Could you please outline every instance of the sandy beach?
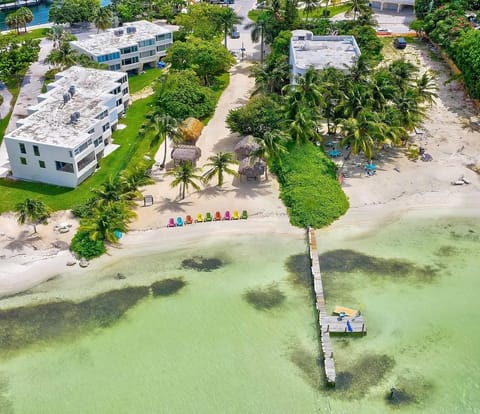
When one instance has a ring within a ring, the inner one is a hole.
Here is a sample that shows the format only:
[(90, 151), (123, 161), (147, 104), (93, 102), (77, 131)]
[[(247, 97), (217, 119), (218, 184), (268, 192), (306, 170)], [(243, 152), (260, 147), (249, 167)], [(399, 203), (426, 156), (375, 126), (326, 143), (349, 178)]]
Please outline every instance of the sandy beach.
[[(67, 246), (79, 223), (67, 212), (57, 212), (46, 225), (38, 225), (38, 234), (33, 234), (33, 227), (18, 225), (12, 212), (0, 216), (0, 296), (9, 296), (30, 289), (27, 294), (15, 296), (2, 300), (2, 306), (13, 306), (36, 301), (78, 297), (79, 291), (92, 293), (113, 288), (113, 281), (95, 281), (93, 269), (108, 266), (109, 261), (151, 251), (166, 251), (203, 238), (237, 234), (282, 233), (302, 238), (303, 230), (290, 226), (286, 210), (278, 196), (278, 183), (270, 173), (267, 181), (249, 182), (227, 176), (225, 185), (220, 189), (215, 186), (215, 181), (199, 191), (191, 190), (184, 200), (179, 200), (177, 188), (170, 188), (170, 179), (157, 165), (151, 173), (156, 183), (143, 189), (143, 193), (154, 196), (154, 205), (146, 208), (139, 202), (137, 210), (138, 218), (131, 226), (131, 231), (122, 238), (118, 246), (109, 249), (108, 254), (91, 262), (88, 272), (76, 265), (69, 267), (65, 266), (72, 258)], [(457, 82), (445, 83), (449, 76), (448, 68), (440, 60), (432, 60), (426, 47), (409, 46), (409, 55), (419, 66), (432, 68), (436, 76), (439, 98), (429, 111), (421, 132), (412, 137), (412, 141), (425, 148), (434, 160), (427, 162), (408, 160), (403, 149), (388, 148), (376, 159), (377, 173), (372, 176), (365, 175), (364, 167), (366, 160), (363, 156), (350, 157), (343, 167), (346, 174), (343, 185), (351, 206), (347, 214), (330, 227), (335, 230), (351, 232), (359, 236), (372, 230), (385, 220), (393, 220), (404, 212), (415, 209), (436, 210), (452, 213), (465, 209), (477, 209), (480, 204), (480, 182), (477, 174), (468, 168), (468, 164), (480, 165), (480, 133), (467, 127), (475, 115), (473, 107), (465, 98), (462, 88)], [(234, 66), (231, 71), (231, 82), (218, 103), (215, 115), (204, 129), (198, 143), (203, 153), (198, 165), (205, 165), (208, 157), (220, 151), (231, 151), (240, 138), (237, 134), (231, 134), (224, 121), (229, 110), (245, 104), (254, 86), (254, 80), (248, 76), (248, 63), (244, 62)], [(249, 220), (196, 224), (181, 228), (165, 228), (169, 218), (200, 213), (244, 209), (249, 211)], [(462, 175), (470, 184), (452, 185)], [(60, 225), (70, 225), (68, 233), (59, 233)], [(163, 155), (163, 145), (156, 156), (159, 165)]]

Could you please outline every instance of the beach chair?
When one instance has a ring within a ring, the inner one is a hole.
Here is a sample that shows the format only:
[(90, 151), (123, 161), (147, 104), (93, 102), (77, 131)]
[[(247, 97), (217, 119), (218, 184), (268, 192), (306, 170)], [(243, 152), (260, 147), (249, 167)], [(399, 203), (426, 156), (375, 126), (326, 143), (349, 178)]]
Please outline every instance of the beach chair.
[(213, 220), (212, 216), (210, 212), (207, 212), (205, 218), (205, 220), (203, 221), (207, 222), (211, 222)]
[(233, 220), (238, 220), (239, 218), (239, 213), (236, 209), (234, 212), (233, 210), (232, 219)]
[(221, 213), (218, 211), (215, 212), (214, 220), (216, 221), (220, 221), (222, 218)]
[(191, 224), (193, 223), (193, 219), (192, 219), (191, 215), (187, 215), (185, 219), (185, 223), (186, 225)]
[(167, 226), (168, 227), (175, 227), (176, 225), (174, 219), (175, 218), (170, 218), (168, 223)]
[(200, 213), (198, 213), (196, 217), (195, 222), (200, 223), (204, 221), (203, 215)]
[(247, 219), (248, 217), (248, 215), (247, 210), (243, 210), (240, 218), (243, 219)]
[(223, 219), (224, 220), (231, 220), (231, 218), (230, 211), (226, 211), (224, 216)]
[(178, 216), (180, 217), (177, 217), (176, 222), (176, 226), (179, 227), (183, 226), (184, 225), (184, 221), (183, 221), (182, 217)]

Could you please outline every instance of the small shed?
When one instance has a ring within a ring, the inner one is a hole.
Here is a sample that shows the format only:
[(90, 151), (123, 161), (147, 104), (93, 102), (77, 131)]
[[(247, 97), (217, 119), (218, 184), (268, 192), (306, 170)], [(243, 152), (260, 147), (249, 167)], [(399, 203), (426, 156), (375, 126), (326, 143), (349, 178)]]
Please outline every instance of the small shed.
[(180, 165), (184, 162), (188, 161), (192, 163), (192, 165), (196, 165), (196, 163), (201, 156), (201, 152), (200, 148), (193, 145), (178, 145), (172, 150), (171, 156), (174, 162), (174, 166)]
[(248, 135), (243, 138), (238, 142), (234, 148), (235, 155), (237, 160), (240, 161), (250, 156), (254, 151), (258, 150), (260, 146), (256, 141), (255, 137)]
[(249, 180), (259, 180), (263, 174), (266, 179), (267, 169), (266, 162), (258, 158), (248, 157), (241, 160), (239, 166), (238, 171), (240, 178), (245, 177)]

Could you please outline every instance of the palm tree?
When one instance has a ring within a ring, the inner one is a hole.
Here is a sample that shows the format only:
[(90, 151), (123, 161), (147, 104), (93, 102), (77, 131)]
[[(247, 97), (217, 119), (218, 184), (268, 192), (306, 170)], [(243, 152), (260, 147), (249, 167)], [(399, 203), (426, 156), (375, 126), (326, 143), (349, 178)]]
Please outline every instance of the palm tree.
[(308, 21), (310, 12), (314, 11), (315, 9), (319, 7), (319, 0), (305, 0), (304, 2), (305, 6), (304, 11), (305, 9), (306, 16), (305, 20)]
[(228, 33), (232, 30), (234, 26), (241, 23), (243, 19), (235, 13), (233, 9), (229, 7), (221, 8), (221, 12), (216, 16), (218, 20), (218, 24), (222, 27), (224, 34), (224, 45), (227, 50), (227, 39)]
[(230, 165), (238, 163), (235, 161), (232, 153), (224, 153), (220, 152), (215, 155), (208, 158), (209, 162), (203, 167), (210, 167), (210, 169), (203, 174), (202, 178), (205, 183), (208, 183), (215, 176), (217, 176), (217, 186), (222, 187), (224, 180), (224, 173), (235, 176), (239, 175), (236, 171), (230, 168)]
[(15, 12), (8, 14), (5, 19), (5, 22), (8, 27), (17, 31), (17, 34), (19, 34), (19, 29), (22, 23), (20, 18), (16, 12)]
[(132, 201), (136, 196), (135, 192), (130, 189), (124, 188), (120, 181), (112, 177), (111, 177), (99, 187), (91, 190), (96, 199), (96, 206), (103, 207), (109, 204), (122, 203), (126, 205), (131, 205), (134, 203)]
[(407, 87), (412, 85), (414, 78), (418, 71), (418, 68), (414, 64), (403, 59), (400, 59), (393, 62), (388, 66), (388, 70), (393, 80), (393, 82), (401, 91), (405, 91)]
[(431, 106), (435, 101), (438, 96), (436, 92), (437, 88), (434, 79), (429, 73), (425, 72), (418, 80), (417, 78), (416, 86), (416, 90), (418, 97), (421, 102), (425, 102)]
[(163, 114), (156, 114), (152, 121), (151, 127), (154, 132), (154, 137), (152, 141), (152, 145), (162, 140), (164, 141), (164, 153), (163, 160), (160, 166), (163, 169), (165, 166), (167, 155), (168, 137), (175, 143), (180, 143), (183, 138), (178, 129), (178, 121), (174, 118), (168, 114), (161, 113)]
[(61, 42), (65, 37), (66, 33), (62, 25), (56, 24), (55, 24), (49, 29), (48, 30), (46, 38), (53, 41), (53, 48), (55, 49), (59, 47)]
[(382, 142), (385, 138), (385, 134), (388, 128), (381, 120), (378, 114), (365, 109), (363, 109), (357, 116), (356, 118), (351, 117), (343, 121), (341, 126), (344, 133), (344, 137), (341, 142), (342, 146), (350, 145), (352, 153), (355, 155), (362, 151), (369, 160), (373, 157), (373, 152), (378, 142)]
[(173, 188), (180, 185), (180, 194), (182, 201), (185, 197), (185, 194), (189, 186), (191, 186), (198, 191), (201, 187), (194, 181), (203, 179), (201, 176), (197, 174), (201, 169), (195, 167), (189, 162), (184, 162), (173, 170), (169, 171), (167, 175), (175, 177), (171, 184), (172, 189)]
[(251, 30), (251, 39), (253, 43), (257, 43), (260, 39), (260, 62), (262, 65), (264, 61), (265, 47), (265, 26), (266, 22), (264, 18), (263, 19), (261, 14), (257, 19), (257, 20), (253, 22), (246, 25), (245, 27), (247, 30)]
[[(281, 155), (287, 152), (286, 144), (290, 138), (285, 132), (278, 130), (272, 130), (265, 133), (262, 138), (256, 138), (256, 141), (259, 145), (258, 149), (254, 150), (251, 156), (261, 158), (267, 161), (267, 169), (269, 163), (276, 163), (281, 164)], [(267, 171), (266, 169), (265, 174), (266, 178), (268, 178)]]
[(370, 12), (369, 1), (370, 0), (350, 0), (347, 2), (348, 8), (345, 14), (348, 17), (352, 15), (353, 12), (353, 20), (355, 21), (357, 17), (357, 13), (359, 15)]
[(92, 21), (97, 29), (98, 34), (100, 30), (104, 31), (112, 26), (113, 20), (113, 13), (110, 7), (106, 6), (107, 7), (102, 7), (98, 8), (94, 16)]
[(51, 210), (43, 201), (39, 200), (32, 199), (27, 198), (23, 202), (19, 202), (15, 207), (17, 218), (18, 223), (23, 225), (26, 222), (32, 222), (34, 229), (34, 233), (37, 233), (36, 224), (45, 222), (50, 216)]
[(89, 217), (81, 220), (79, 232), (86, 231), (92, 240), (104, 240), (113, 243), (118, 243), (118, 231), (125, 233), (128, 229), (128, 225), (137, 214), (128, 206), (122, 203), (112, 203), (101, 206), (97, 206)]
[(26, 34), (27, 31), (27, 24), (31, 23), (32, 22), (34, 17), (32, 11), (27, 7), (20, 7), (16, 12), (17, 15), (19, 19), (19, 23), (24, 26), (24, 30)]
[(128, 171), (126, 170), (121, 174), (119, 182), (122, 189), (124, 193), (128, 196), (133, 196), (136, 198), (141, 196), (139, 189), (139, 187), (149, 185), (154, 183), (154, 180), (151, 179), (149, 175), (149, 166), (143, 163), (139, 164), (141, 165), (136, 165), (133, 169)]
[(75, 65), (76, 62), (77, 52), (71, 48), (69, 41), (61, 41), (59, 45), (58, 49), (53, 49), (49, 54), (45, 60), (46, 63), (62, 68), (66, 68)]

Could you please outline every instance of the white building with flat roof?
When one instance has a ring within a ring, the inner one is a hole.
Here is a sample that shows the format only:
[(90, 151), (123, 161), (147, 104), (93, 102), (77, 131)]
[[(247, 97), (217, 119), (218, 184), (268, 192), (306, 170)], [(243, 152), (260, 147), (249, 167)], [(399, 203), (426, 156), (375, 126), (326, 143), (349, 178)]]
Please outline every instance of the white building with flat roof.
[(322, 70), (329, 66), (344, 70), (353, 65), (361, 54), (360, 50), (353, 36), (314, 36), (312, 32), (305, 30), (294, 30), (291, 36), (289, 62), (291, 69), (291, 81), (295, 84), (295, 80), (298, 76), (302, 75), (311, 67), (317, 70)]
[(139, 72), (146, 66), (154, 66), (158, 62), (160, 58), (165, 56), (167, 48), (172, 44), (173, 40), (172, 31), (147, 21), (141, 21), (126, 23), (121, 27), (109, 29), (104, 32), (92, 35), (88, 39), (74, 41), (70, 42), (73, 49), (82, 54), (89, 56), (91, 60), (100, 63), (107, 64), (109, 70), (119, 70), (129, 72), (134, 71)]
[(116, 129), (119, 117), (125, 112), (129, 99), (128, 77), (126, 73), (86, 68), (75, 66), (57, 74), (54, 81), (47, 86), (47, 92), (38, 96), (38, 103), (28, 109), (29, 115), (25, 118), (17, 121), (17, 128), (4, 136), (4, 140), (9, 159), (13, 177), (19, 179), (47, 183), (67, 187), (75, 187), (95, 172), (111, 140), (112, 130)]

